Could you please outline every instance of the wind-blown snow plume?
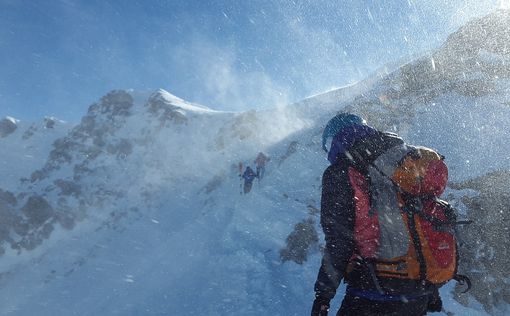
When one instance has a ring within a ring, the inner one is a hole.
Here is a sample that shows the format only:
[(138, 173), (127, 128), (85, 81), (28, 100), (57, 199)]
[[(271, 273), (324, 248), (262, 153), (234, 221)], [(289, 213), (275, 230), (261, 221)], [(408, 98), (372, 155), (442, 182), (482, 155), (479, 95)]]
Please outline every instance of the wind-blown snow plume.
[[(321, 258), (319, 218), (321, 175), (328, 162), (321, 148), (321, 132), (327, 120), (341, 110), (361, 114), (370, 125), (399, 133), (407, 142), (435, 148), (446, 156), (452, 181), (447, 196), (466, 216), (476, 216), (476, 225), (463, 230), (469, 250), (461, 254), (462, 268), (466, 274), (476, 274), (472, 295), (455, 294), (452, 284), (441, 289), (447, 312), (468, 315), (504, 314), (509, 299), (506, 289), (506, 243), (499, 233), (505, 233), (508, 174), (510, 167), (508, 137), (510, 127), (508, 52), (508, 12), (501, 11), (467, 25), (452, 35), (440, 49), (405, 65), (379, 73), (356, 84), (309, 98), (295, 104), (245, 112), (220, 112), (183, 100), (161, 89), (150, 94), (119, 90), (112, 91), (90, 106), (79, 125), (71, 126), (52, 118), (30, 125), (9, 118), (1, 125), (0, 147), (8, 149), (2, 159), (1, 172), (12, 172), (6, 179), (0, 179), (0, 238), (3, 251), (1, 264), (0, 313), (8, 315), (102, 314), (115, 315), (300, 315), (309, 310), (313, 297), (313, 286)], [(238, 165), (252, 166), (257, 153), (262, 151), (270, 157), (264, 179), (255, 182), (251, 193), (242, 196)], [(219, 91), (237, 75), (229, 72), (233, 57), (214, 71), (223, 72), (225, 81), (211, 88)], [(331, 308), (337, 308), (343, 292), (342, 286)]]

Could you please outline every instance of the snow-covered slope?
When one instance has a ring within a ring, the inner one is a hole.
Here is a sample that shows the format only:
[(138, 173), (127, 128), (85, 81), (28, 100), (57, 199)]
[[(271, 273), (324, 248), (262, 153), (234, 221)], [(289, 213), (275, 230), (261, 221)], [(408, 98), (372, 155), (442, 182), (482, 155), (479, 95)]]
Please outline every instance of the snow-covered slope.
[(0, 121), (0, 146), (2, 150), (2, 157), (0, 161), (0, 188), (12, 190), (16, 189), (19, 179), (24, 177), (28, 177), (33, 170), (42, 166), (45, 162), (49, 152), (52, 148), (53, 141), (64, 136), (72, 126), (68, 123), (59, 120), (55, 118), (47, 117), (40, 121), (31, 124), (8, 117)]
[[(325, 165), (325, 160), (316, 161), (313, 146), (306, 144), (310, 168), (296, 168), (297, 153), (305, 145), (287, 147), (289, 136), (301, 131), (312, 121), (279, 109), (272, 112), (222, 113), (186, 103), (163, 91), (157, 91), (143, 104), (137, 104), (128, 92), (113, 91), (91, 106), (81, 123), (55, 142), (46, 164), (33, 172), (13, 201), (4, 198), (3, 205), (11, 220), (4, 225), (4, 259), (0, 266), (4, 291), (3, 312), (47, 315), (66, 312), (134, 315), (145, 314), (199, 314), (222, 315), (232, 313), (243, 306), (247, 314), (260, 314), (268, 294), (276, 297), (291, 279), (285, 282), (285, 268), (280, 265), (278, 252), (296, 219), (307, 216), (308, 203), (317, 207), (318, 176)], [(259, 150), (268, 150), (273, 156), (273, 175), (247, 196), (239, 196), (238, 162), (250, 163)], [(39, 284), (41, 291), (34, 288), (29, 291), (19, 284)], [(261, 277), (268, 273), (279, 275), (277, 279), (252, 277), (252, 273)], [(315, 188), (301, 184), (310, 179), (314, 179)], [(82, 283), (88, 284), (73, 291), (68, 290)], [(44, 308), (29, 302), (44, 302)], [(68, 291), (64, 296), (51, 294)], [(279, 314), (286, 314), (282, 304)], [(317, 137), (305, 141), (319, 142)], [(251, 296), (260, 291), (259, 299)], [(290, 176), (297, 180), (287, 183)], [(303, 294), (311, 290), (303, 287)]]
[[(507, 140), (510, 115), (506, 99), (509, 95), (508, 51), (500, 47), (498, 40), (507, 42), (508, 28), (498, 28), (508, 21), (508, 12), (499, 12), (461, 28), (438, 52), (384, 74), (380, 73), (357, 84), (310, 98), (287, 107), (239, 113), (218, 112), (203, 106), (189, 103), (161, 89), (150, 95), (128, 91), (112, 91), (91, 106), (80, 122), (64, 135), (41, 129), (32, 144), (45, 144), (31, 152), (24, 148), (22, 127), (0, 139), (0, 144), (16, 155), (48, 156), (43, 162), (27, 162), (0, 186), (0, 238), (4, 252), (0, 259), (0, 315), (307, 315), (313, 299), (313, 285), (320, 261), (318, 215), (321, 175), (327, 164), (319, 139), (323, 126), (337, 111), (346, 110), (362, 114), (375, 127), (396, 131), (410, 142), (437, 148), (446, 155), (455, 184), (448, 192), (469, 216), (478, 197), (503, 196), (500, 190), (485, 192), (468, 180), (495, 170), (510, 169)], [(482, 295), (457, 297), (466, 307), (454, 300), (452, 284), (442, 288), (446, 310), (459, 315), (486, 315), (485, 309), (473, 297), (478, 299), (493, 313), (505, 314), (505, 300), (487, 303)], [(248, 195), (241, 195), (238, 164), (251, 165), (260, 150), (271, 156), (265, 177)], [(298, 231), (304, 227), (309, 236), (293, 246), (294, 226), (299, 223)], [(17, 170), (16, 157), (2, 158), (2, 171)], [(477, 37), (496, 32), (494, 43)], [(483, 272), (482, 283), (495, 274)], [(342, 287), (332, 307), (338, 307)], [(508, 184), (508, 179), (497, 177), (498, 181)], [(475, 261), (467, 270), (477, 267)]]
[(498, 11), (482, 19), (473, 21), (450, 36), (447, 41), (438, 51), (403, 66), (383, 79), (370, 91), (361, 95), (349, 106), (350, 110), (363, 114), (367, 119), (378, 127), (397, 131), (412, 142), (427, 143), (441, 151), (448, 159), (453, 180), (458, 181), (499, 169), (510, 169), (509, 151), (510, 143), (506, 140), (510, 127), (510, 108), (508, 104), (508, 93), (510, 85), (510, 32), (508, 27), (510, 19), (508, 11)]

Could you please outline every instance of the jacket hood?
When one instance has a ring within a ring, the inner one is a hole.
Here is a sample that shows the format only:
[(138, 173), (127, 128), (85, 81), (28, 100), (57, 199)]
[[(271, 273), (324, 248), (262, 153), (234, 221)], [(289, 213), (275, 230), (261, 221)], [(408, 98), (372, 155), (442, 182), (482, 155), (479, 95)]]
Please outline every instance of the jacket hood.
[(331, 164), (335, 164), (338, 160), (339, 156), (342, 155), (352, 147), (356, 142), (360, 140), (374, 135), (378, 133), (376, 129), (367, 125), (361, 124), (355, 124), (343, 128), (341, 132), (335, 135), (332, 141), (331, 148), (328, 154), (328, 159)]

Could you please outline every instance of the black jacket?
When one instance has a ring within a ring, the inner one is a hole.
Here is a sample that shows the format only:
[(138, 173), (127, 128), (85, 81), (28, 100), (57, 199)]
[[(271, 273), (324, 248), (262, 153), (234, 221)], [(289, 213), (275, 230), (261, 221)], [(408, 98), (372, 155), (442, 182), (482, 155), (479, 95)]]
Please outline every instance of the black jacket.
[(315, 286), (316, 295), (326, 299), (332, 299), (336, 292), (336, 290), (344, 276), (345, 271), (354, 251), (354, 241), (353, 237), (354, 229), (355, 212), (354, 205), (354, 193), (348, 177), (348, 169), (351, 164), (347, 157), (343, 157), (338, 160), (336, 164), (329, 166), (324, 172), (322, 179), (321, 214), (321, 223), (325, 236), (326, 246), (325, 244), (324, 254)]

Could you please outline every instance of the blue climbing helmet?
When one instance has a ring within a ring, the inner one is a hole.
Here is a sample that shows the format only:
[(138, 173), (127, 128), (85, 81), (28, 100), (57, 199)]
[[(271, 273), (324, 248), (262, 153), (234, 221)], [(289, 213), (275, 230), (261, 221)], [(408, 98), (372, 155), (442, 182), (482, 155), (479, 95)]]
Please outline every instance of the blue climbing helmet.
[(331, 119), (327, 124), (323, 132), (322, 137), (322, 147), (327, 153), (328, 151), (326, 145), (328, 138), (333, 137), (341, 131), (346, 127), (354, 125), (366, 125), (366, 121), (360, 117), (356, 115), (348, 113), (340, 113)]

